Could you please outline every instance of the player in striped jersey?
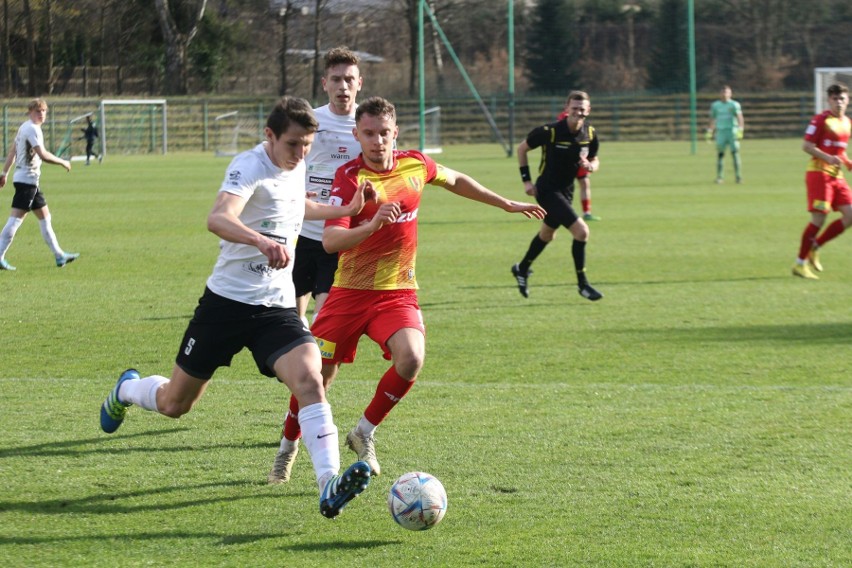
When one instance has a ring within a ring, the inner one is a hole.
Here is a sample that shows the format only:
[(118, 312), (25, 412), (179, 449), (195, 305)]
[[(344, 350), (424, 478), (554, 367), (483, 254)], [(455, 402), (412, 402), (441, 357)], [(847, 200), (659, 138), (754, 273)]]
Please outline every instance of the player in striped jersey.
[(347, 435), (347, 444), (370, 468), (373, 476), (382, 472), (375, 453), (374, 434), (377, 427), (410, 390), (423, 366), (425, 354), (425, 327), (416, 294), (415, 266), (417, 246), (417, 222), (421, 196), (427, 185), (437, 185), (463, 197), (532, 218), (542, 219), (546, 211), (538, 205), (509, 200), (491, 191), (469, 176), (438, 164), (421, 152), (393, 150), (398, 131), (394, 106), (384, 98), (374, 97), (361, 103), (356, 112), (355, 136), (361, 147), (361, 155), (337, 170), (330, 204), (347, 205), (360, 190), (377, 195), (377, 202), (368, 202), (358, 215), (327, 221), (322, 235), (325, 250), (339, 252), (338, 270), (327, 300), (312, 327), (323, 358), (323, 375), (327, 388), (337, 375), (341, 364), (354, 362), (359, 338), (365, 334), (378, 344), (392, 364), (380, 379), (376, 392), (357, 425)]

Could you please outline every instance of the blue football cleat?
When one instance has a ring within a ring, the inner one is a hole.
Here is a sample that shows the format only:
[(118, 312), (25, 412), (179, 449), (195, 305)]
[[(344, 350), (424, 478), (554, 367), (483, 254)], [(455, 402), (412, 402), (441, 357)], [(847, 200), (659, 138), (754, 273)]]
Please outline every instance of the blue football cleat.
[(369, 465), (363, 461), (359, 461), (352, 464), (343, 474), (333, 476), (326, 484), (321, 494), (320, 501), (320, 513), (327, 518), (335, 518), (346, 504), (365, 490), (370, 481), (371, 471)]
[(63, 253), (63, 255), (56, 258), (56, 266), (61, 268), (77, 259), (81, 255), (78, 253)]
[(136, 369), (128, 369), (121, 374), (117, 382), (102, 405), (100, 415), (100, 421), (102, 430), (106, 433), (113, 433), (119, 428), (125, 417), (127, 410), (133, 404), (121, 402), (118, 397), (119, 390), (122, 383), (128, 380), (137, 379), (141, 377)]

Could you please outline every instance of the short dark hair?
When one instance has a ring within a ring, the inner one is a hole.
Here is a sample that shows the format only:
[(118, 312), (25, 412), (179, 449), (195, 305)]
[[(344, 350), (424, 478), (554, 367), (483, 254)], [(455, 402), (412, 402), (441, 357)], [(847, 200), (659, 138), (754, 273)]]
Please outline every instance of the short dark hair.
[(566, 100), (566, 104), (570, 102), (575, 100), (584, 101), (590, 101), (590, 97), (586, 92), (578, 90), (570, 91)]
[(357, 66), (360, 64), (360, 59), (357, 54), (345, 46), (340, 46), (331, 49), (327, 52), (324, 59), (326, 71), (332, 67), (341, 64)]
[(849, 87), (842, 83), (836, 83), (829, 86), (827, 90), (827, 94), (829, 97), (842, 94), (849, 92)]
[(310, 104), (305, 99), (296, 97), (284, 96), (276, 104), (267, 118), (266, 125), (272, 131), (276, 138), (280, 137), (290, 126), (294, 122), (311, 132), (315, 132), (318, 128), (318, 123), (314, 115)]
[(381, 97), (375, 96), (367, 99), (358, 105), (355, 115), (355, 120), (357, 124), (361, 117), (365, 114), (376, 117), (388, 117), (396, 121), (396, 114), (394, 105), (389, 101)]

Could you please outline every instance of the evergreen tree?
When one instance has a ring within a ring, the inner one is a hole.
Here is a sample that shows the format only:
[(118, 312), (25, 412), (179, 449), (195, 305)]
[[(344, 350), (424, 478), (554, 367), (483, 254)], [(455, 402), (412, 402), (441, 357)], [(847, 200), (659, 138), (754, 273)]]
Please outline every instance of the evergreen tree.
[(575, 21), (576, 7), (575, 2), (563, 0), (540, 0), (532, 11), (532, 25), (527, 34), (525, 63), (527, 76), (530, 80), (533, 91), (545, 93), (565, 93), (568, 89), (580, 88), (579, 79), (573, 65), (579, 56), (579, 43), (575, 32), (576, 26), (571, 24)]
[(665, 92), (688, 92), (689, 86), (688, 36), (686, 3), (681, 0), (662, 0), (654, 24), (652, 56), (648, 71), (649, 87), (654, 90)]

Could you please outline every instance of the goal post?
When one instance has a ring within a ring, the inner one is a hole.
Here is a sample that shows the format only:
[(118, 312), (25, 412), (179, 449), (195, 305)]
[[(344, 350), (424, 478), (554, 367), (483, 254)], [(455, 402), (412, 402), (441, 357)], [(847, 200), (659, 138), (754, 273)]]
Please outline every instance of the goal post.
[(421, 151), (428, 153), (442, 153), (441, 134), (441, 106), (436, 106), (426, 109), (422, 113), (400, 113), (399, 124), (398, 146), (403, 147), (420, 147), (419, 141), (423, 142)]
[(78, 133), (85, 129), (80, 128), (80, 123), (86, 118), (94, 115), (94, 112), (89, 112), (70, 119), (67, 124), (67, 129), (64, 137), (59, 147), (55, 153), (57, 156), (72, 161), (80, 161), (86, 159), (86, 154), (74, 154), (75, 145), (74, 142), (84, 138)]
[(827, 108), (826, 90), (833, 84), (838, 83), (843, 83), (848, 87), (852, 88), (852, 67), (820, 67), (814, 69), (814, 90), (815, 114), (818, 114)]
[(118, 154), (158, 153), (167, 154), (168, 148), (167, 117), (167, 99), (105, 99), (100, 102), (99, 115), (101, 156), (105, 157), (108, 153)]
[(213, 118), (213, 127), (212, 131), (214, 152), (217, 157), (233, 157), (242, 151), (253, 147), (263, 140), (263, 124), (260, 117), (254, 113), (248, 113), (235, 110), (220, 114)]

